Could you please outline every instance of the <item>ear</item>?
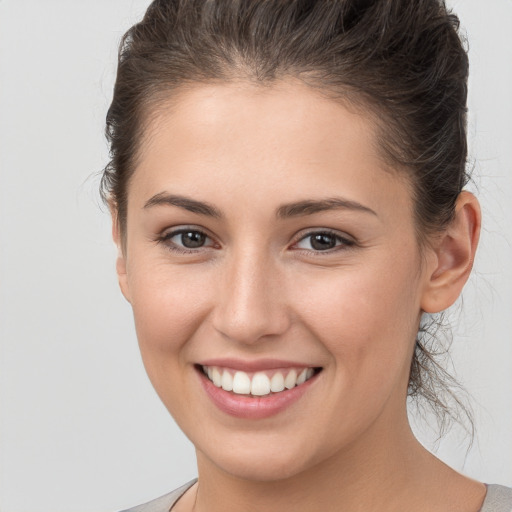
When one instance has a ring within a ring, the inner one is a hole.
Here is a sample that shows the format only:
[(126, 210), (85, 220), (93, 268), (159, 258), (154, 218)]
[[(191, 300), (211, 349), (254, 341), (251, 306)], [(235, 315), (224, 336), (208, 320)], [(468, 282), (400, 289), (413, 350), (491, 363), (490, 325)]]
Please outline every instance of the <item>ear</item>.
[(470, 274), (473, 265), (481, 227), (481, 213), (478, 201), (474, 195), (464, 190), (459, 196), (456, 205), (454, 219), (433, 244), (433, 258), (429, 260), (426, 287), (423, 294), (421, 304), (422, 310), (428, 313), (435, 313), (445, 310), (457, 300)]
[(131, 302), (130, 297), (127, 275), (126, 249), (123, 243), (123, 239), (119, 221), (117, 209), (113, 203), (109, 204), (112, 221), (112, 236), (117, 248), (116, 269), (119, 285), (122, 293), (128, 302)]

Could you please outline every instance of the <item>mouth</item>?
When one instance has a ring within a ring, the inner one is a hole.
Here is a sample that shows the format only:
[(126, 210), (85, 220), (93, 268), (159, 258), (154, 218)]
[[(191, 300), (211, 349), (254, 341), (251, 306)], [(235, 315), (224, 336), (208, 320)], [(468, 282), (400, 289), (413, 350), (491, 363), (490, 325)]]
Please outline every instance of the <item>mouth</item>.
[(218, 366), (198, 365), (197, 367), (215, 387), (234, 394), (257, 398), (270, 397), (281, 394), (303, 385), (318, 374), (322, 369), (318, 367), (302, 367), (276, 368), (267, 370), (251, 372), (239, 370)]
[[(247, 420), (260, 420), (283, 414), (285, 410), (291, 408), (294, 403), (305, 400), (305, 396), (317, 397), (317, 393), (313, 391), (323, 368), (282, 360), (270, 359), (246, 360), (224, 358), (202, 361), (194, 366), (205, 394), (220, 411), (238, 419)], [(307, 408), (298, 410), (299, 415), (304, 414)]]

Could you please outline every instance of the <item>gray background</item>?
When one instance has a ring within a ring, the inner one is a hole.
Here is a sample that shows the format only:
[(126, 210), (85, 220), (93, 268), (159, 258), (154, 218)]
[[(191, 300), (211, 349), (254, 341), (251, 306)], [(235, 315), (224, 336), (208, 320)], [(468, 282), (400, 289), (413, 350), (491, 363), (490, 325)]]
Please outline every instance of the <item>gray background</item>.
[[(121, 35), (144, 11), (148, 0), (0, 0), (0, 501), (1, 512), (29, 512), (109, 511), (139, 503), (164, 493), (196, 475), (192, 448), (154, 395), (140, 362), (130, 310), (118, 290), (114, 270), (115, 251), (110, 240), (110, 221), (97, 196), (98, 173), (107, 161), (107, 148), (103, 136), (103, 124), (113, 85), (117, 45)], [(477, 438), (470, 451), (460, 429), (453, 429), (437, 446), (438, 453), (450, 464), (479, 480), (512, 485), (512, 409), (511, 405), (512, 343), (512, 122), (512, 2), (508, 0), (460, 0), (451, 2), (468, 34), (472, 67), (470, 90), (470, 151), (476, 174), (475, 185), (484, 207), (484, 229), (474, 277), (464, 292), (464, 305), (456, 308), (453, 353), (456, 372), (473, 397), (477, 421)], [(435, 439), (431, 431), (417, 427), (420, 436), (429, 447)]]

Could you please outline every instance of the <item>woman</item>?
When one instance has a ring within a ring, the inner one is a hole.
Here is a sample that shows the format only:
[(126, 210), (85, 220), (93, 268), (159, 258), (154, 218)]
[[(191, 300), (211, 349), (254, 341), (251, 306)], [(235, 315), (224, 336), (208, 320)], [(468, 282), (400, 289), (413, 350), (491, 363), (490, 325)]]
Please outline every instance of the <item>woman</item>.
[(458, 21), (439, 0), (307, 1), (166, 0), (152, 2), (142, 22), (131, 28), (122, 43), (114, 97), (106, 120), (112, 158), (102, 181), (113, 215), (113, 235), (119, 249), (117, 270), (122, 291), (132, 306), (143, 362), (158, 395), (196, 448), (199, 478), (165, 497), (132, 510), (214, 511), (218, 510), (307, 511), (512, 511), (512, 490), (478, 483), (450, 469), (423, 448), (411, 432), (406, 411), (407, 393), (439, 402), (435, 363), (419, 335), (425, 315), (443, 311), (457, 299), (470, 273), (479, 236), (480, 211), (477, 199), (467, 191), (465, 122), (468, 63), (457, 32)]

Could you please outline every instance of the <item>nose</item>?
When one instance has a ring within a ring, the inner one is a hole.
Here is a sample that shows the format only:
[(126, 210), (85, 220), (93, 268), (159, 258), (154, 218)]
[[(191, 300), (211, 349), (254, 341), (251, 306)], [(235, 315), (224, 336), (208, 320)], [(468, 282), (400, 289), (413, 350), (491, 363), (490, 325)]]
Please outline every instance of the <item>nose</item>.
[(250, 344), (281, 335), (290, 327), (290, 317), (285, 297), (285, 292), (278, 266), (270, 258), (251, 250), (228, 258), (222, 273), (223, 277), (220, 281), (218, 295), (213, 315), (213, 324), (215, 329), (230, 340), (245, 344)]

